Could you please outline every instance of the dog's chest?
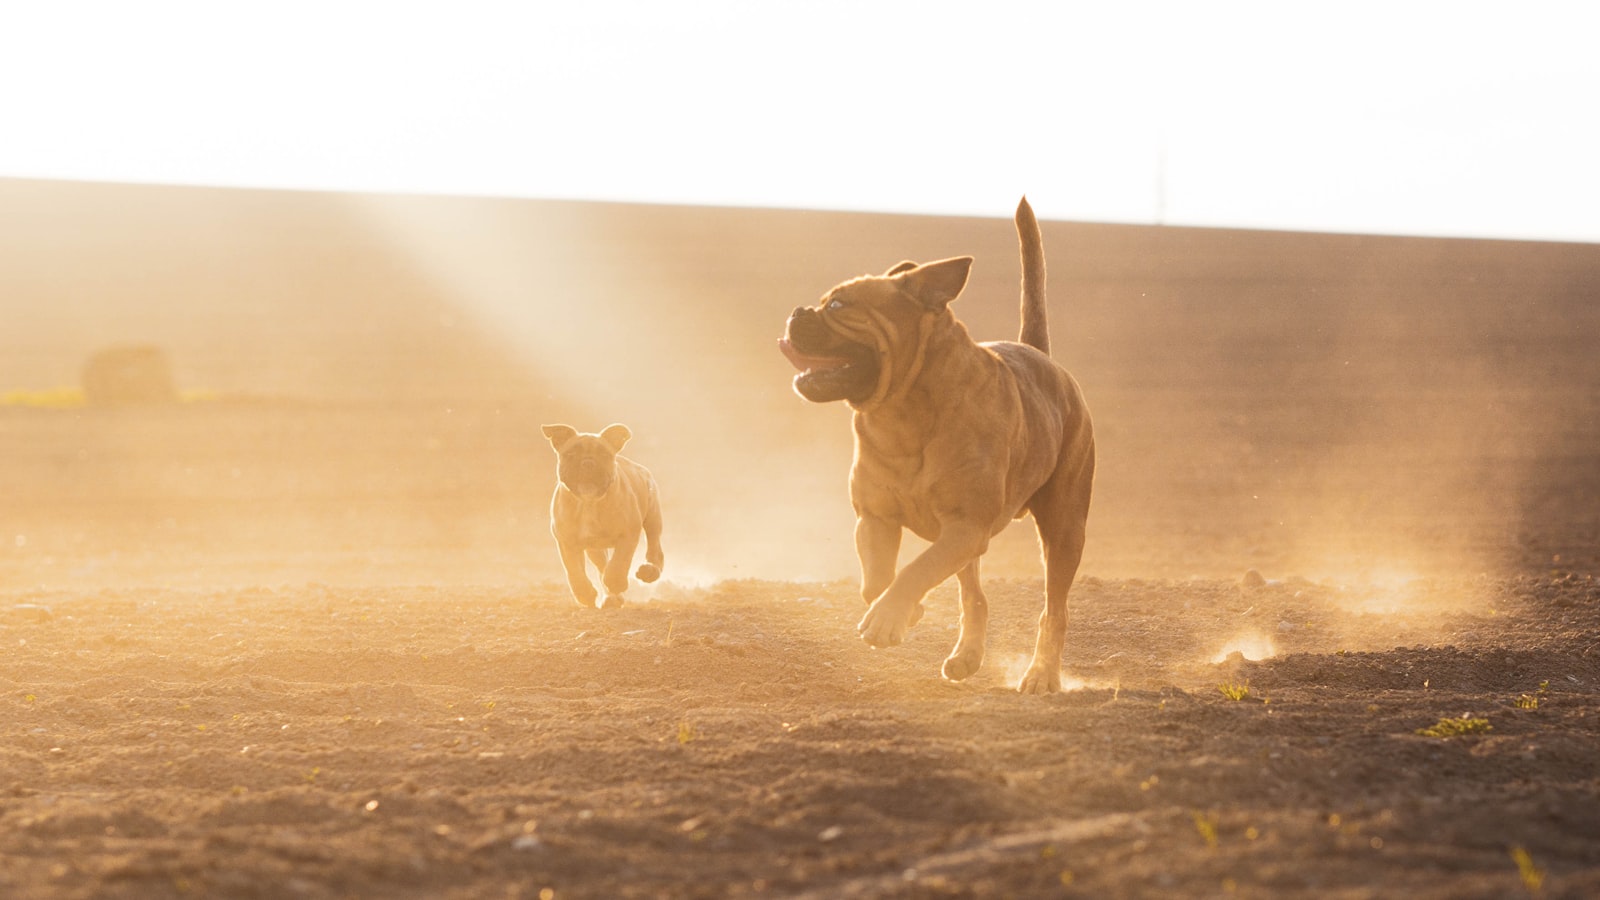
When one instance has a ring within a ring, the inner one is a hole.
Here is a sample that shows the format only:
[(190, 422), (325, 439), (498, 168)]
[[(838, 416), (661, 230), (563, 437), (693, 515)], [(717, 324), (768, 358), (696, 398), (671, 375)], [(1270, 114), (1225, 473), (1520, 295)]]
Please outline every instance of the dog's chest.
[(615, 517), (602, 514), (598, 509), (585, 509), (577, 518), (576, 529), (576, 538), (586, 546), (610, 544), (616, 537), (619, 530), (614, 521)]
[(851, 485), (854, 504), (859, 511), (900, 525), (927, 539), (934, 539), (939, 531), (939, 523), (929, 500), (932, 493), (931, 474), (921, 464), (920, 457), (880, 459), (862, 457), (852, 470)]
[(611, 547), (638, 532), (639, 518), (635, 511), (634, 498), (618, 484), (606, 497), (599, 500), (584, 502), (570, 494), (558, 500), (555, 512), (557, 531), (564, 540), (572, 541), (583, 547)]

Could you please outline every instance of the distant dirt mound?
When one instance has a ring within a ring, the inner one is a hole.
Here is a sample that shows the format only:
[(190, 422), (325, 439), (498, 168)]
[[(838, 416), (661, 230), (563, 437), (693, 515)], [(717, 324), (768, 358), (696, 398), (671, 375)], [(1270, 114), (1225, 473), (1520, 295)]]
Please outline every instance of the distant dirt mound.
[(83, 368), (82, 379), (86, 402), (92, 406), (115, 407), (177, 403), (178, 396), (167, 355), (161, 348), (149, 345), (123, 345), (106, 348), (92, 355)]

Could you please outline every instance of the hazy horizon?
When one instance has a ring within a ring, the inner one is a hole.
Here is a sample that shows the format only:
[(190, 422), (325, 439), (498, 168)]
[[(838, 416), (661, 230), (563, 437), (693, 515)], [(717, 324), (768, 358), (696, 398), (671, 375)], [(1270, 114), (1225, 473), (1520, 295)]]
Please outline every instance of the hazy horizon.
[[(585, 205), (600, 207), (695, 210), (761, 213), (789, 213), (826, 215), (900, 217), (924, 220), (1012, 220), (1012, 208), (1004, 203), (997, 212), (943, 212), (923, 210), (871, 209), (839, 206), (760, 204), (632, 199), (596, 199), (560, 196), (526, 196), (501, 193), (449, 193), (425, 190), (354, 190), (209, 183), (194, 181), (109, 180), (88, 178), (41, 178), (0, 176), (0, 183), (76, 186), (88, 189), (107, 188), (161, 189), (341, 197), (353, 200), (490, 201)], [(1231, 224), (1197, 224), (1078, 218), (1055, 218), (1039, 215), (1039, 221), (1073, 225), (1163, 229), (1341, 237), (1353, 237), (1540, 244), (1597, 244), (1600, 239), (1459, 234), (1433, 234), (1350, 229)], [(1032, 196), (1023, 192), (1010, 202), (1023, 198)]]
[[(554, 460), (537, 426), (560, 421), (590, 432), (619, 421), (635, 431), (627, 452), (657, 474), (668, 507), (668, 578), (851, 577), (855, 568), (846, 482), (852, 449), (848, 410), (801, 401), (776, 342), (787, 314), (842, 279), (910, 258), (977, 257), (957, 314), (980, 341), (1016, 336), (1017, 234), (1005, 220), (505, 200), (0, 181), (0, 244), (11, 250), (0, 270), (8, 327), (0, 336), (0, 394), (73, 386), (88, 355), (112, 343), (153, 343), (169, 352), (178, 387), (223, 399), (149, 417), (2, 409), (22, 437), (5, 492), (32, 578), (73, 577), (46, 562), (98, 547), (101, 578), (169, 572), (212, 559), (206, 579), (285, 564), (358, 578), (531, 577), (556, 565), (545, 519)], [(1582, 447), (1592, 384), (1594, 246), (1113, 226), (1045, 220), (1054, 353), (1085, 385), (1104, 451), (1085, 573), (1163, 576), (1243, 572), (1396, 578), (1443, 567), (1479, 572), (1581, 549), (1548, 542), (1542, 516), (1518, 525), (1534, 537), (1506, 540), (1503, 530), (1575, 477), (1541, 464)], [(1038, 549), (1025, 523), (991, 549), (986, 572), (1036, 574)]]

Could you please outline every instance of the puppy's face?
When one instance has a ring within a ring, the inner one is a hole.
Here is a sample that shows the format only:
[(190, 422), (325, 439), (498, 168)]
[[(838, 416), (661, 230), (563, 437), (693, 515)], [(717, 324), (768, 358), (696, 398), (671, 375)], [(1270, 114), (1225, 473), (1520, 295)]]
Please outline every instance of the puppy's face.
[(557, 476), (560, 484), (581, 498), (594, 499), (605, 496), (616, 476), (616, 456), (632, 435), (624, 425), (613, 424), (598, 434), (583, 434), (566, 425), (547, 425), (542, 429), (558, 456)]
[(789, 316), (779, 347), (798, 371), (792, 385), (803, 398), (820, 403), (842, 400), (859, 405), (881, 394), (898, 358), (909, 358), (916, 353), (914, 343), (921, 339), (917, 322), (925, 313), (941, 311), (961, 292), (973, 259), (962, 257), (921, 265), (903, 261), (881, 276), (864, 276), (842, 283), (825, 294), (815, 306), (798, 308)]

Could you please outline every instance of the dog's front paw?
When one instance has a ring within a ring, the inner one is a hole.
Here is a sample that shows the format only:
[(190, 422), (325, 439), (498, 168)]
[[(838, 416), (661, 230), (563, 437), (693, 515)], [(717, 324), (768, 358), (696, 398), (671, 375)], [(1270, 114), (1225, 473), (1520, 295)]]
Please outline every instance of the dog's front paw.
[(871, 605), (858, 625), (858, 632), (867, 645), (877, 648), (896, 646), (902, 642), (910, 624), (904, 611), (886, 605), (880, 600)]
[(611, 610), (620, 609), (624, 604), (624, 598), (619, 594), (608, 594), (600, 604), (600, 609), (605, 610)]
[(1053, 694), (1061, 691), (1060, 665), (1052, 666), (1042, 666), (1036, 662), (1029, 667), (1017, 688), (1019, 693), (1037, 695)]
[(574, 602), (580, 607), (593, 610), (596, 606), (597, 593), (591, 593), (586, 596), (574, 593), (573, 598)]
[(654, 583), (660, 576), (661, 572), (660, 568), (652, 564), (646, 563), (639, 566), (635, 572), (635, 576), (640, 582), (647, 583)]

